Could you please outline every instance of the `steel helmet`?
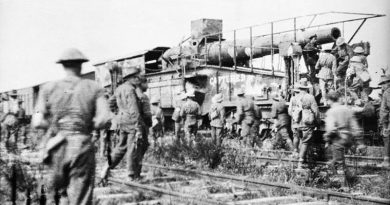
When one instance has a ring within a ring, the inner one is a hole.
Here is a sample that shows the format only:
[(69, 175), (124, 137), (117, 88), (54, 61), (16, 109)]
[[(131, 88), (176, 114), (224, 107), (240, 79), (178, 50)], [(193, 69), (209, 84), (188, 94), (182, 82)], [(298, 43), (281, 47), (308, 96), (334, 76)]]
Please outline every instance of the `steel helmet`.
[(339, 46), (343, 45), (344, 43), (345, 45), (345, 39), (343, 37), (339, 37), (336, 41), (336, 45)]
[(157, 96), (153, 96), (151, 100), (152, 105), (153, 104), (161, 102), (160, 101), (160, 100)]
[(140, 73), (140, 69), (139, 69), (135, 67), (131, 67), (127, 69), (123, 69), (123, 75), (124, 79), (125, 77), (129, 77), (134, 75)]
[(65, 50), (60, 57), (56, 63), (61, 63), (59, 64), (66, 62), (74, 62), (74, 61), (82, 63), (84, 62), (88, 62), (89, 61), (82, 52), (77, 49), (73, 48), (68, 48), (70, 49)]
[(364, 53), (364, 49), (361, 47), (359, 46), (357, 47), (352, 51), (357, 54), (361, 54)]

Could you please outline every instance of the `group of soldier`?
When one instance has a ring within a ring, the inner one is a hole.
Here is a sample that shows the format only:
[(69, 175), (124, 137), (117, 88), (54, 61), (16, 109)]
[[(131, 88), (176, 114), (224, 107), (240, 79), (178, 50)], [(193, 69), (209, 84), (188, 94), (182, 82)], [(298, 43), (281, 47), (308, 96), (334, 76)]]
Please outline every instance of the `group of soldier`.
[(324, 105), (326, 105), (326, 94), (331, 90), (344, 89), (348, 87), (352, 101), (359, 99), (362, 94), (363, 90), (367, 90), (369, 86), (370, 78), (368, 71), (368, 65), (366, 55), (369, 52), (361, 46), (357, 46), (353, 49), (345, 40), (342, 36), (338, 38), (335, 43), (336, 46), (333, 49), (333, 45), (326, 45), (322, 47), (317, 44), (317, 36), (313, 34), (310, 38), (310, 42), (304, 47), (303, 51), (305, 58), (305, 63), (308, 69), (308, 73), (309, 81), (313, 86), (317, 84), (319, 85), (319, 92), (314, 92), (315, 97), (321, 94), (321, 100)]
[[(57, 62), (62, 65), (67, 77), (63, 79), (48, 83), (41, 87), (32, 120), (32, 127), (47, 131), (42, 141), (41, 150), (42, 161), (51, 168), (52, 172), (48, 189), (48, 203), (53, 204), (59, 200), (67, 200), (71, 204), (92, 204), (92, 198), (96, 165), (95, 158), (95, 140), (91, 134), (95, 130), (119, 130), (119, 139), (112, 153), (107, 153), (108, 157), (107, 164), (102, 168), (101, 178), (107, 178), (110, 170), (116, 167), (126, 153), (128, 177), (131, 181), (141, 179), (142, 160), (149, 145), (148, 135), (153, 137), (155, 145), (164, 132), (164, 115), (159, 105), (160, 99), (154, 98), (150, 101), (145, 93), (148, 88), (147, 81), (138, 68), (130, 68), (123, 78), (123, 82), (110, 97), (105, 96), (103, 89), (90, 80), (81, 78), (82, 63), (89, 61), (78, 49), (70, 49), (65, 51)], [(303, 168), (307, 155), (307, 150), (312, 144), (315, 130), (319, 127), (320, 119), (318, 104), (312, 92), (312, 87), (309, 80), (302, 78), (292, 90), (293, 94), (288, 103), (284, 100), (286, 96), (280, 94), (274, 98), (270, 115), (274, 120), (274, 129), (277, 139), (285, 141), (287, 146), (299, 160), (298, 168)], [(331, 106), (326, 115), (324, 140), (332, 149), (333, 158), (329, 165), (335, 168), (341, 166), (345, 171), (344, 153), (360, 130), (352, 110), (344, 103), (346, 96), (342, 96), (338, 90), (326, 90), (326, 99), (323, 103)], [(262, 117), (261, 108), (262, 96), (248, 97), (243, 89), (238, 89), (237, 96), (236, 114), (233, 123), (239, 124), (241, 137), (249, 147), (255, 145)], [(175, 123), (175, 138), (178, 142), (182, 141), (181, 131), (184, 126), (186, 142), (190, 143), (196, 139), (199, 122), (202, 116), (200, 106), (196, 101), (194, 89), (179, 93), (172, 119)], [(340, 71), (346, 58), (350, 65), (353, 59), (348, 57), (348, 47), (343, 40), (337, 39), (339, 58), (343, 55), (344, 60), (335, 65), (335, 56), (321, 55), (313, 69), (320, 69), (319, 76), (330, 75), (328, 69), (338, 78), (359, 76), (355, 66), (353, 75)], [(217, 94), (213, 97), (209, 112), (212, 140), (217, 146), (221, 146), (226, 124), (226, 114), (222, 94)], [(11, 101), (17, 101), (17, 97), (12, 93), (10, 99), (2, 95), (2, 124), (1, 128), (7, 140), (11, 129), (17, 129), (17, 121), (24, 117), (20, 101), (14, 110)], [(383, 128), (386, 155), (384, 165), (389, 166), (390, 77), (384, 76), (380, 82), (384, 91), (382, 99), (380, 120)], [(330, 83), (327, 78), (320, 78), (322, 88)]]

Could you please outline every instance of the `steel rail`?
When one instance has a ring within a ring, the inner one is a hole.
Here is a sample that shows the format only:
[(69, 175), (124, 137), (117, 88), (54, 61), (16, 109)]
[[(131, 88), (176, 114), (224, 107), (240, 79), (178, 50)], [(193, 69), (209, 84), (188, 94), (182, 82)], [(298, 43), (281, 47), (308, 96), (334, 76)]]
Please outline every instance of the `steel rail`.
[[(292, 151), (276, 150), (262, 150), (254, 148), (241, 148), (239, 149), (244, 149), (249, 151), (253, 151), (257, 153), (263, 154), (264, 153), (271, 153), (286, 154), (290, 154), (294, 153)], [(365, 156), (349, 155), (345, 155), (345, 158), (348, 159), (358, 159), (369, 160), (373, 160), (380, 161), (384, 159), (381, 157), (375, 157)], [(228, 148), (226, 149), (232, 149), (239, 150), (232, 147)]]
[(167, 167), (155, 164), (143, 163), (144, 166), (153, 168), (162, 169), (174, 172), (189, 174), (200, 176), (204, 176), (216, 178), (220, 179), (231, 180), (239, 182), (250, 183), (248, 184), (267, 186), (287, 189), (308, 194), (312, 194), (321, 196), (325, 196), (328, 201), (332, 197), (348, 199), (352, 200), (356, 200), (364, 202), (369, 202), (379, 204), (390, 204), (390, 199), (379, 198), (375, 197), (361, 196), (357, 196), (350, 194), (320, 189), (317, 188), (305, 187), (290, 184), (273, 182), (264, 181), (229, 175), (220, 173), (214, 173), (206, 171), (201, 171), (185, 169), (179, 168)]
[(130, 181), (124, 181), (120, 179), (117, 179), (110, 177), (107, 180), (114, 183), (125, 185), (127, 186), (141, 189), (151, 191), (162, 194), (168, 195), (179, 198), (179, 200), (187, 199), (192, 201), (193, 202), (197, 202), (203, 204), (224, 204), (225, 202), (220, 201), (216, 200), (199, 197), (192, 195), (184, 193), (173, 191), (171, 191), (161, 188), (138, 183)]

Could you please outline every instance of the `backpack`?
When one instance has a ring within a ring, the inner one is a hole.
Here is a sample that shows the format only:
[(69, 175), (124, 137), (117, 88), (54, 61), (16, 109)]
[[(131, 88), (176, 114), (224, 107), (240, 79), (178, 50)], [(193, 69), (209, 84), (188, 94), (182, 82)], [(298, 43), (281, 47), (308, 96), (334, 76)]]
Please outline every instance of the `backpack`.
[[(315, 117), (314, 112), (310, 109), (312, 108), (302, 108), (302, 123), (306, 125), (313, 125), (315, 121)], [(303, 97), (302, 97), (300, 102), (301, 104), (301, 108), (302, 106), (302, 101)]]

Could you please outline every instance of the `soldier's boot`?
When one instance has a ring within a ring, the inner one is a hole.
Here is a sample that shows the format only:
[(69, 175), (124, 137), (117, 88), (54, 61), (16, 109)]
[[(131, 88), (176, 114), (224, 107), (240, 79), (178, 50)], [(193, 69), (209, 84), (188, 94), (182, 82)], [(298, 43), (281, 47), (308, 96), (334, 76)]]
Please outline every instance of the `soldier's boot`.
[(390, 158), (388, 157), (384, 157), (384, 161), (380, 164), (380, 166), (385, 167), (390, 167)]

